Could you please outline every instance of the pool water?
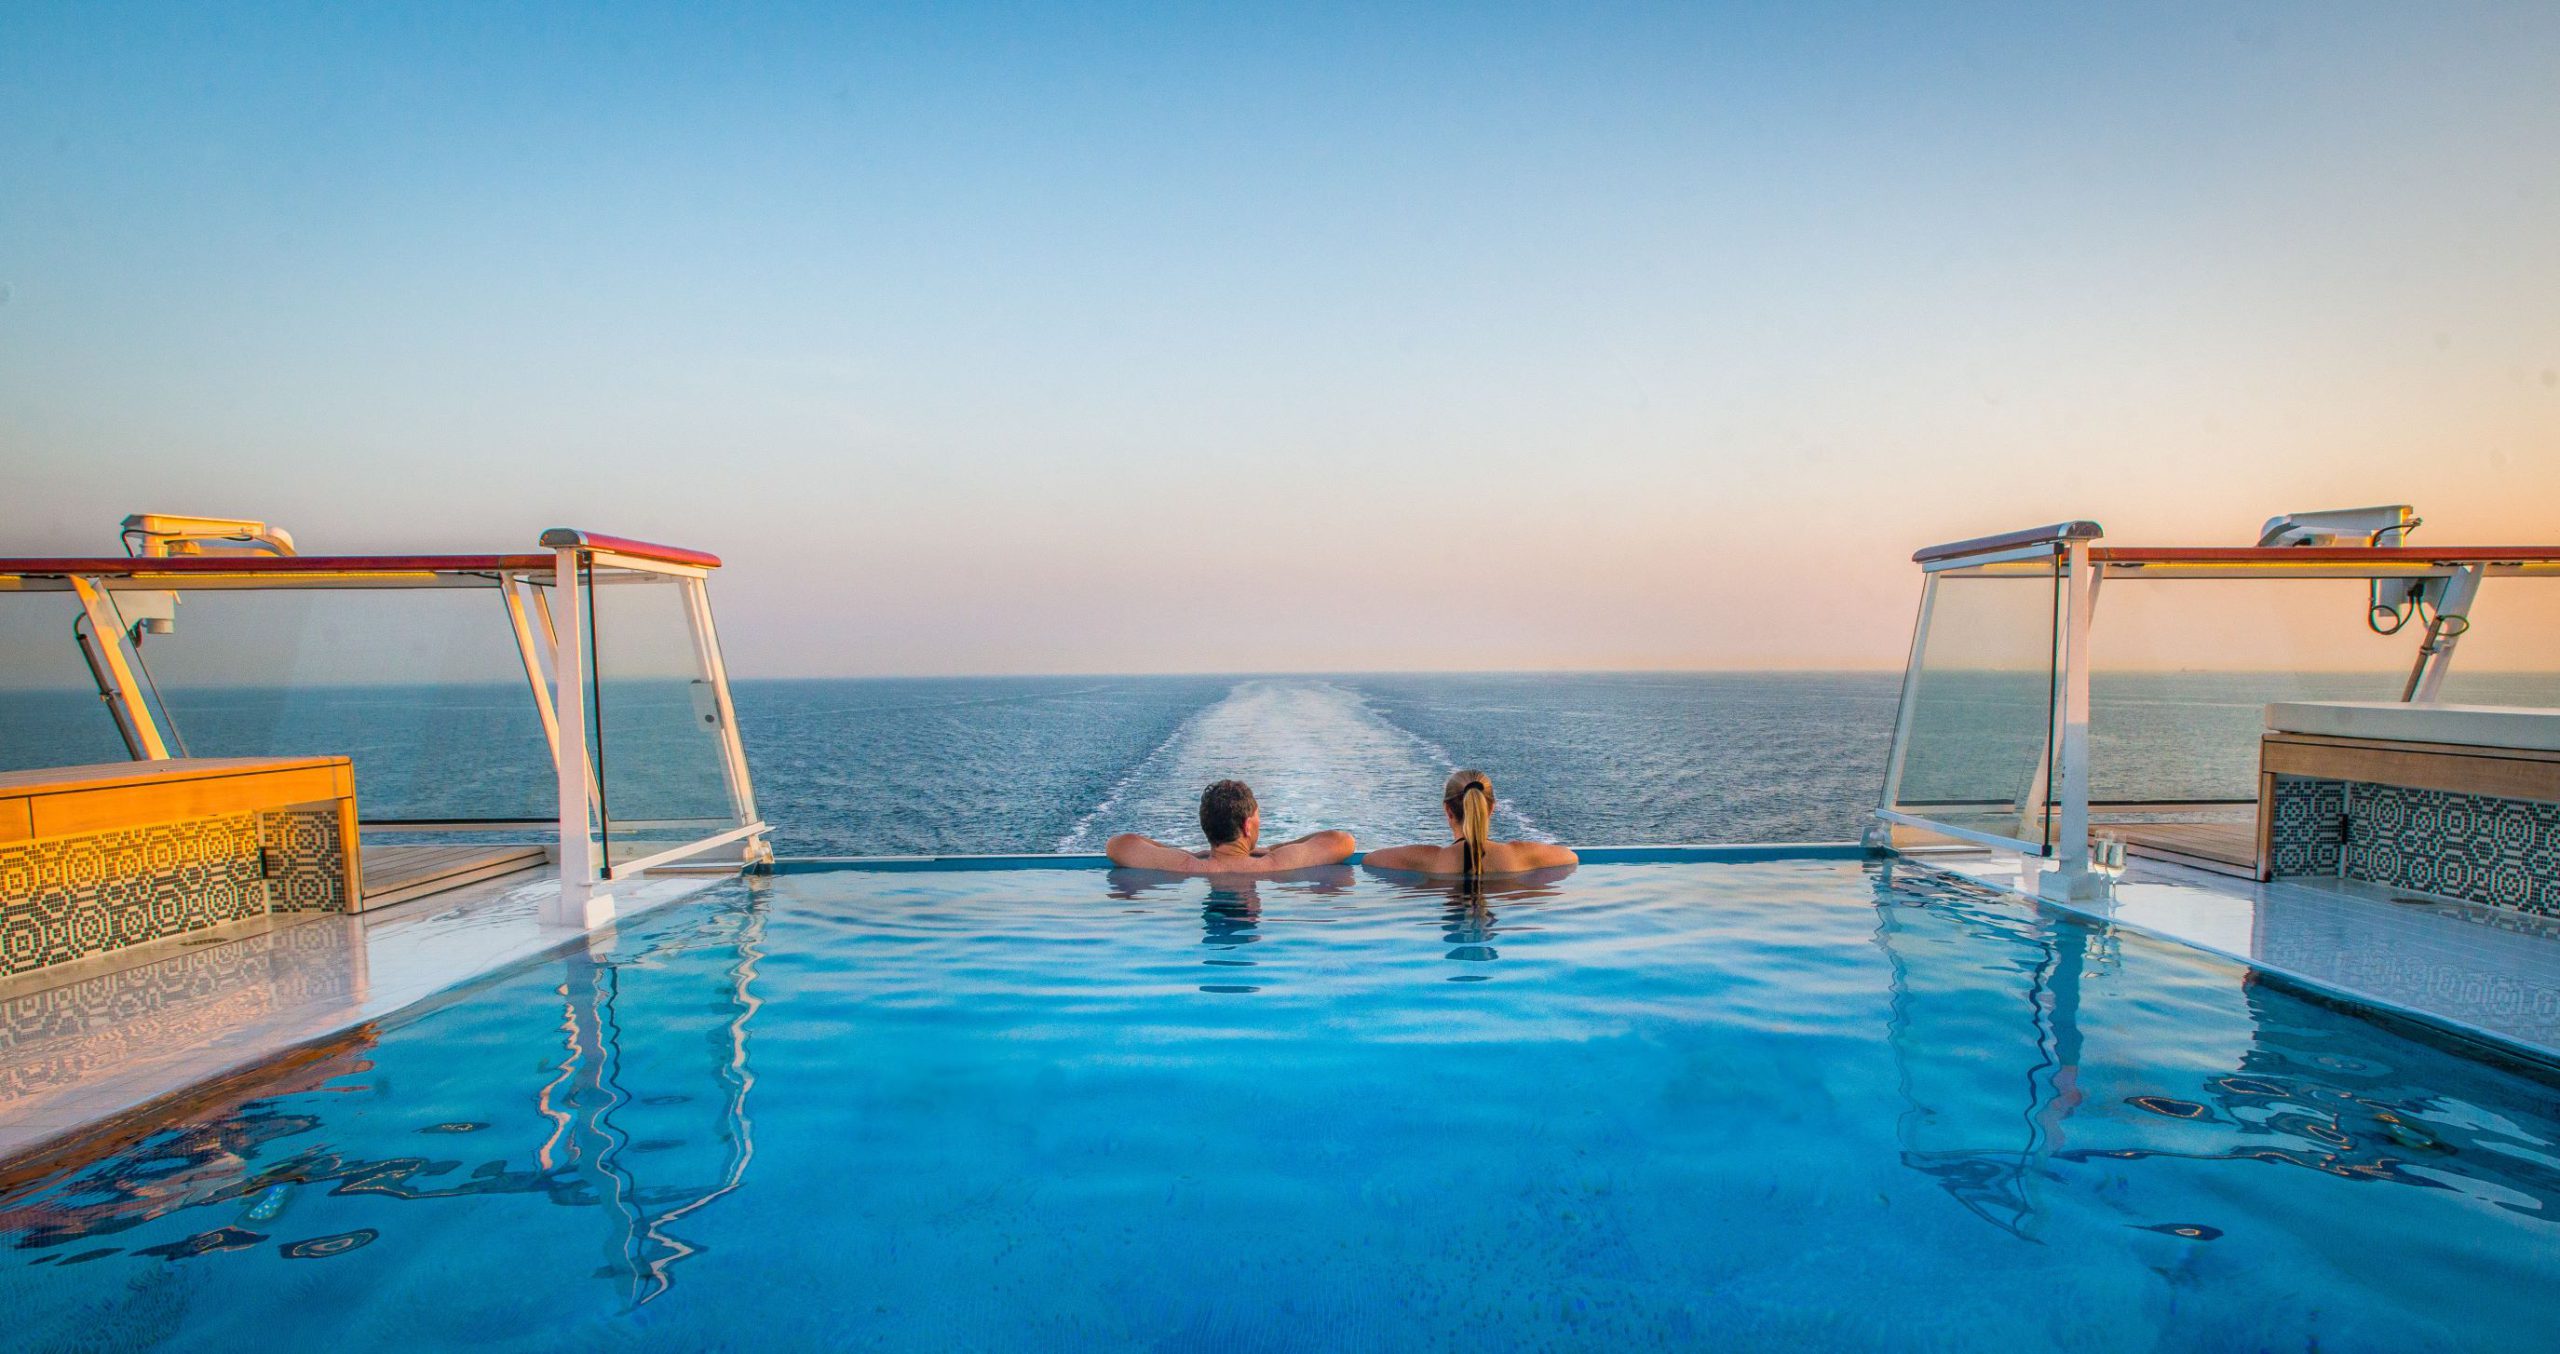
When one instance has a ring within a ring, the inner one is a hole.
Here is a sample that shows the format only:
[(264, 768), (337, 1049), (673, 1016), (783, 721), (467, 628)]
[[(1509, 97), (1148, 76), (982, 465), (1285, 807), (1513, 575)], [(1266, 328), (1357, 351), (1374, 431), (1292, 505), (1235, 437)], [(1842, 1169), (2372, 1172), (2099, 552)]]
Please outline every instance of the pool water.
[(0, 1291), (18, 1348), (1075, 1348), (1735, 1347), (2395, 1350), (2545, 1348), (2560, 1262), (2560, 1110), (2548, 1085), (2292, 996), (2198, 953), (2069, 922), (1906, 865), (1799, 861), (1596, 866), (1472, 898), (1345, 870), (1239, 889), (1080, 870), (795, 874), (738, 883), (277, 1064), (165, 1127), (0, 1199)]

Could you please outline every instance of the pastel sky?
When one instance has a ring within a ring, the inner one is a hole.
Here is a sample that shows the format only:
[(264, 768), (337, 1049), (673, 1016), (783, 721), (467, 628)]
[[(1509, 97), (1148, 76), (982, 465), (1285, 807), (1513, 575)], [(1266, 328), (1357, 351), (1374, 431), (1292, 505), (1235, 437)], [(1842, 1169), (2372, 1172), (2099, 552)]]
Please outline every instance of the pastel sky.
[(270, 518), (317, 550), (518, 548), (555, 523), (701, 546), (729, 559), (716, 591), (733, 668), (747, 674), (1339, 669), (1892, 666), (1908, 640), (1915, 545), (2068, 517), (2096, 517), (2120, 543), (2243, 543), (2278, 510), (2414, 501), (2434, 541), (2560, 540), (2560, 5), (944, 6), (55, 6), (0, 0), (0, 553), (111, 552), (117, 518), (140, 509)]

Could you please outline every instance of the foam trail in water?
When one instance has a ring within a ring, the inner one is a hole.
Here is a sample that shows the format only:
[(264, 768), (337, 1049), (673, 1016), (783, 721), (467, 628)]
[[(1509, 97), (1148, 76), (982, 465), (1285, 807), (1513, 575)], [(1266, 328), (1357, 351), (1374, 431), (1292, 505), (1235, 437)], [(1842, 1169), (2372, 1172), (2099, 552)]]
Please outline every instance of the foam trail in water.
[[(1553, 840), (1552, 836), (1537, 827), (1531, 815), (1508, 799), (1500, 798), (1501, 787), (1497, 786), (1497, 817), (1491, 828), (1496, 839), (1524, 838), (1545, 841)], [(1447, 775), (1457, 770), (1460, 763), (1436, 742), (1397, 725), (1383, 716), (1374, 716), (1414, 744), (1418, 755), (1428, 764), (1439, 767), (1443, 789)], [(1426, 838), (1436, 842), (1440, 835), (1435, 831)], [(1435, 829), (1444, 826), (1435, 822)]]
[(1357, 693), (1322, 679), (1274, 678), (1242, 681), (1222, 700), (1199, 711), (1115, 787), (1058, 845), (1061, 850), (1094, 851), (1115, 831), (1137, 831), (1177, 843), (1198, 841), (1197, 807), (1200, 790), (1214, 780), (1236, 778), (1251, 784), (1262, 809), (1264, 842), (1284, 840), (1318, 828), (1347, 828), (1369, 845), (1444, 838), (1446, 830), (1436, 807), (1448, 766), (1426, 744), (1375, 714)]

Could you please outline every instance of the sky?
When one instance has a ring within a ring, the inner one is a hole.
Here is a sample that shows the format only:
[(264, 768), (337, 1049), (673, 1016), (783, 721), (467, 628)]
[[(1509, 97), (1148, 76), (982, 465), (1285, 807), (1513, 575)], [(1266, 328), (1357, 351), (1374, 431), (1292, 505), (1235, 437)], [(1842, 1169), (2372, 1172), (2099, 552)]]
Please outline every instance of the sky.
[(559, 524), (714, 550), (723, 641), (736, 674), (1897, 667), (1908, 643), (1918, 545), (2067, 518), (2096, 518), (2119, 544), (2247, 543), (2276, 511), (2411, 501), (2438, 542), (2560, 541), (2560, 5), (1767, 5), (55, 6), (0, 0), (0, 553), (112, 553), (116, 521), (141, 509), (269, 519), (316, 551), (519, 548)]

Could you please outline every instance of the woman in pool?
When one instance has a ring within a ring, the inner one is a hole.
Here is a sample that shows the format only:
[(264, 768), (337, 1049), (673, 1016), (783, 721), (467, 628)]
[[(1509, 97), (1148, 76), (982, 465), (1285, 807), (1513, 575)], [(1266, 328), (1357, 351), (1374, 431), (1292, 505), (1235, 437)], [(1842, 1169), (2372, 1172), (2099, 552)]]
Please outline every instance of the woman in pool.
[(1419, 844), (1371, 850), (1363, 861), (1372, 868), (1472, 879), (1574, 865), (1579, 859), (1571, 849), (1555, 844), (1523, 840), (1491, 841), (1490, 828), (1495, 802), (1489, 779), (1482, 771), (1463, 769), (1453, 773), (1444, 786), (1443, 809), (1453, 837), (1448, 845)]

